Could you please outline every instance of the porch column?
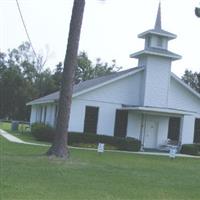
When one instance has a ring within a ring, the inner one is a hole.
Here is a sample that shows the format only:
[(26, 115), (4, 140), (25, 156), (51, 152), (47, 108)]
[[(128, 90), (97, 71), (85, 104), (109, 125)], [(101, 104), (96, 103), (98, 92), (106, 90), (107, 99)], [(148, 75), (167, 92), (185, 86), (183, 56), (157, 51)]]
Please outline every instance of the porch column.
[(181, 144), (192, 144), (193, 142), (194, 134), (195, 118), (194, 116), (185, 115), (182, 119), (182, 123), (181, 138)]

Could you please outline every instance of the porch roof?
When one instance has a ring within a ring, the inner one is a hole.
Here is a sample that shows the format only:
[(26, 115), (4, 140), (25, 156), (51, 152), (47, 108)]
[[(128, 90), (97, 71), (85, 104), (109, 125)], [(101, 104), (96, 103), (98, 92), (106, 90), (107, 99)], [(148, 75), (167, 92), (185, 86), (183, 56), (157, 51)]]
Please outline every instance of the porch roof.
[(156, 114), (173, 115), (193, 115), (196, 113), (194, 112), (183, 110), (176, 109), (170, 108), (153, 107), (147, 106), (134, 106), (126, 105), (122, 105), (122, 110), (138, 111), (144, 113), (152, 113)]

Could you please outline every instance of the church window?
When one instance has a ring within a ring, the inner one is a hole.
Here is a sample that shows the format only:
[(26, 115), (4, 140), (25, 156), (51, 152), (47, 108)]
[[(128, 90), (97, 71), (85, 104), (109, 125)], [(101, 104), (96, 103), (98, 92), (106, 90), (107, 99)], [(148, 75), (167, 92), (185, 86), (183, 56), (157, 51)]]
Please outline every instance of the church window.
[(147, 38), (147, 47), (150, 47), (151, 43), (151, 37), (149, 35)]
[(161, 37), (158, 37), (157, 40), (157, 45), (158, 47), (162, 47), (162, 44), (163, 42)]
[(127, 133), (127, 129), (128, 117), (128, 111), (126, 110), (116, 110), (115, 120), (114, 135), (114, 136), (119, 137), (126, 137)]
[(84, 128), (84, 133), (91, 133), (96, 134), (97, 132), (97, 128), (98, 118), (99, 108), (97, 107), (90, 106), (86, 106), (85, 113)]

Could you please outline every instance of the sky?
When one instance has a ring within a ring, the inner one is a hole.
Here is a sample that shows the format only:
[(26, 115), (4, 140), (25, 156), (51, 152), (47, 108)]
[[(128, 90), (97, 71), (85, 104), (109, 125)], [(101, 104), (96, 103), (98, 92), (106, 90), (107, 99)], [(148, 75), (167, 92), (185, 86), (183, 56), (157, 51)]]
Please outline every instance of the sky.
[[(129, 58), (129, 55), (144, 48), (144, 40), (137, 37), (138, 34), (154, 27), (159, 1), (159, 0), (86, 0), (85, 10), (79, 47), (79, 51), (86, 51), (90, 59), (95, 62), (96, 58), (101, 58), (103, 61), (111, 63), (114, 58), (116, 60), (117, 66), (121, 66), (125, 69), (137, 66), (137, 60)], [(45, 57), (48, 54), (46, 66), (52, 69), (59, 61), (63, 62), (66, 49), (73, 0), (18, 0), (20, 5), (27, 28), (36, 52), (41, 54)], [(181, 60), (173, 62), (172, 67), (172, 71), (180, 77), (184, 73), (185, 69), (200, 72), (200, 18), (195, 17), (194, 10), (195, 6), (200, 6), (200, 0), (161, 0), (162, 26), (163, 29), (177, 35), (177, 39), (169, 41), (169, 50), (182, 56)], [(0, 51), (6, 52), (9, 49), (18, 47), (24, 41), (28, 41), (17, 9), (16, 0), (0, 0)]]

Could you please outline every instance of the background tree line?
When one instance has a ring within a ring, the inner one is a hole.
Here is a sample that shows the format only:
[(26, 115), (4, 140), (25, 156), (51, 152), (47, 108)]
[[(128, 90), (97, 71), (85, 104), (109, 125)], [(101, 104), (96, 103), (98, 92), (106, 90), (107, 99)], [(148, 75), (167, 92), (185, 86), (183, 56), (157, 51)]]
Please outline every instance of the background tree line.
[[(53, 69), (47, 68), (44, 67), (44, 58), (40, 55), (35, 56), (28, 42), (25, 42), (15, 49), (9, 50), (5, 53), (0, 51), (0, 119), (4, 118), (22, 120), (29, 120), (30, 108), (26, 106), (26, 103), (32, 100), (56, 91), (60, 89), (63, 67), (61, 62), (56, 65)], [(103, 62), (98, 58), (95, 63), (90, 60), (86, 52), (80, 52), (77, 59), (77, 64), (75, 76), (74, 80), (75, 84), (87, 80), (108, 74), (120, 70), (121, 68), (116, 66), (115, 60), (110, 64)]]

